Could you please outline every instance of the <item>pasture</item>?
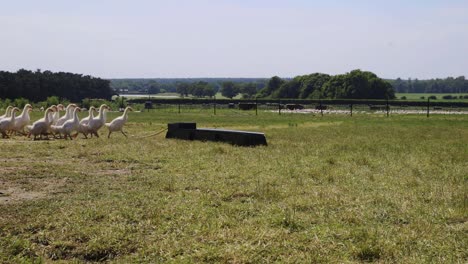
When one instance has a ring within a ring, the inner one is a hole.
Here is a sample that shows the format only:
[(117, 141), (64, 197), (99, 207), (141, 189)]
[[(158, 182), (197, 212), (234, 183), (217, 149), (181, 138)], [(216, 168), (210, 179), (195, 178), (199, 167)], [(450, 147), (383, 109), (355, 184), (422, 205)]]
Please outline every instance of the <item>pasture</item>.
[[(62, 262), (91, 262), (106, 261), (120, 263), (207, 262), (257, 263), (261, 262), (316, 263), (378, 262), (383, 263), (466, 263), (468, 259), (467, 183), (468, 179), (468, 115), (433, 115), (429, 118), (419, 115), (356, 115), (352, 117), (341, 115), (281, 114), (261, 112), (258, 116), (235, 114), (221, 110), (216, 114), (157, 112), (130, 113), (126, 128), (129, 138), (117, 133), (107, 140), (105, 127), (101, 132), (101, 137), (89, 139), (31, 141), (19, 136), (0, 141), (0, 263)], [(213, 127), (265, 132), (269, 146), (248, 148), (212, 142), (165, 140), (164, 133), (152, 135), (166, 127), (167, 122), (194, 121), (200, 127)], [(109, 120), (120, 114), (109, 113)], [(41, 113), (33, 113), (34, 121)]]
[[(397, 93), (395, 94), (397, 99), (401, 99), (403, 96), (406, 97), (406, 100), (427, 100), (429, 96), (436, 96), (436, 101), (458, 102), (464, 102), (468, 101), (468, 99), (463, 97), (468, 96), (468, 93)], [(455, 99), (444, 99), (443, 97), (449, 95), (453, 97), (458, 97)], [(464, 98), (459, 98), (461, 96)], [(420, 98), (424, 97), (424, 99)]]

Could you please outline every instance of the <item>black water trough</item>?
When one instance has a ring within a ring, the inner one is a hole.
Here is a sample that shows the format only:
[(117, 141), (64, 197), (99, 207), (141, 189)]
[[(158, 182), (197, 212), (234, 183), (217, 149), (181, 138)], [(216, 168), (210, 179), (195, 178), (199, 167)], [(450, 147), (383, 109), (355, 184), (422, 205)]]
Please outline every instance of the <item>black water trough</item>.
[(168, 123), (168, 130), (166, 134), (166, 138), (171, 138), (189, 140), (196, 140), (207, 141), (224, 142), (240, 146), (248, 146), (267, 145), (266, 139), (264, 133), (253, 132), (232, 130), (214, 129), (196, 129), (196, 123)]

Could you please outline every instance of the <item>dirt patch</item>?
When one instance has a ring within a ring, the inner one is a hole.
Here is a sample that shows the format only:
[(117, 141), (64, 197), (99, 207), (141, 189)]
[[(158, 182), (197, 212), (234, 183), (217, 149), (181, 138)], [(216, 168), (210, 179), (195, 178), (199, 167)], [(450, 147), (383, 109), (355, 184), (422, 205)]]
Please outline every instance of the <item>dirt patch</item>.
[(44, 192), (27, 191), (23, 189), (16, 187), (12, 187), (5, 190), (0, 189), (0, 204), (14, 203), (25, 200), (30, 200), (42, 198), (46, 196), (46, 193)]
[(103, 170), (97, 171), (97, 173), (98, 175), (109, 176), (123, 175), (127, 175), (130, 174), (130, 170), (126, 169), (106, 169), (108, 170)]
[[(33, 179), (29, 178), (31, 179), (26, 179), (19, 182), (11, 182), (0, 179), (0, 204), (9, 204), (20, 203), (26, 201), (46, 198), (48, 196), (58, 192), (67, 182), (67, 178), (62, 179), (46, 180)], [(33, 186), (33, 189), (30, 187)]]

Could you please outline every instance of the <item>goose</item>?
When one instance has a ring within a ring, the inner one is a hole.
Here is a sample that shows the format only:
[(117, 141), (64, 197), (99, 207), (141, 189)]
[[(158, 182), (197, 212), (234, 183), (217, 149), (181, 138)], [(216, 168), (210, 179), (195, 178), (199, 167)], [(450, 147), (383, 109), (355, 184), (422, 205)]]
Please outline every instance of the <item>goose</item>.
[(65, 115), (58, 119), (56, 123), (54, 124), (57, 126), (59, 126), (65, 123), (65, 122), (73, 117), (73, 109), (78, 106), (75, 104), (70, 104), (66, 107), (65, 111), (66, 111)]
[(105, 104), (104, 104), (100, 106), (99, 111), (99, 115), (93, 119), (91, 120), (89, 120), (88, 127), (89, 133), (91, 133), (91, 135), (96, 135), (94, 136), (99, 137), (98, 133), (97, 133), (100, 128), (106, 123), (106, 111), (111, 109), (110, 108), (110, 107)]
[(77, 106), (74, 110), (72, 119), (66, 121), (63, 125), (57, 126), (52, 126), (55, 130), (62, 134), (64, 134), (64, 138), (67, 139), (67, 135), (72, 141), (71, 133), (77, 129), (79, 125), (79, 122), (78, 113), (82, 110), (78, 107)]
[[(53, 105), (52, 105), (48, 108), (52, 108), (54, 111), (48, 113), (49, 121), (50, 122), (52, 121), (55, 111), (57, 111), (57, 106)], [(38, 120), (35, 121), (37, 122), (41, 122), (45, 120), (45, 117), (43, 117)], [(28, 128), (30, 127), (32, 126), (28, 126)]]
[(7, 131), (10, 131), (13, 127), (15, 122), (16, 112), (19, 112), (19, 109), (16, 107), (14, 107), (11, 112), (11, 116), (7, 118), (0, 120), (0, 133), (2, 134), (2, 138), (9, 138), (8, 134), (7, 136)]
[(13, 108), (13, 106), (8, 106), (6, 109), (5, 114), (1, 116), (0, 115), (0, 120), (4, 119), (5, 118), (10, 117), (11, 113), (11, 111)]
[(94, 119), (94, 113), (96, 110), (97, 109), (93, 106), (92, 105), (89, 109), (89, 115), (81, 120), (77, 129), (77, 133), (73, 136), (75, 137), (80, 133), (82, 133), (85, 137), (86, 139), (89, 132), (89, 122)]
[(12, 130), (11, 134), (15, 133), (14, 132), (23, 134), (24, 135), (25, 134), (24, 131), (25, 126), (29, 124), (30, 120), (30, 110), (31, 112), (33, 108), (32, 107), (30, 104), (26, 104), (23, 109), (22, 113), (20, 115), (15, 118), (15, 122), (11, 130)]
[(36, 140), (38, 135), (40, 136), (40, 139), (42, 139), (42, 135), (47, 134), (49, 130), (51, 122), (50, 118), (51, 118), (50, 112), (54, 112), (54, 107), (50, 107), (45, 110), (44, 117), (34, 122), (29, 128), (28, 139), (31, 135), (35, 136), (33, 140)]
[(126, 122), (128, 118), (128, 111), (132, 111), (134, 110), (130, 107), (126, 107), (124, 111), (123, 115), (120, 116), (116, 118), (109, 123), (107, 123), (105, 124), (109, 131), (108, 138), (110, 138), (111, 133), (114, 132), (120, 131), (125, 137), (128, 137), (124, 131), (123, 132), (123, 127)]
[(65, 115), (61, 117), (55, 122), (53, 122), (53, 126), (50, 126), (50, 131), (54, 136), (55, 137), (58, 133), (59, 137), (60, 138), (61, 138), (61, 134), (57, 131), (56, 132), (56, 127), (58, 127), (62, 125), (68, 120), (72, 119), (73, 117), (73, 110), (78, 106), (75, 104), (69, 104), (65, 109)]
[(56, 105), (57, 109), (53, 114), (52, 124), (55, 125), (56, 125), (58, 121), (60, 118), (60, 111), (66, 110), (65, 109), (65, 107), (61, 104)]

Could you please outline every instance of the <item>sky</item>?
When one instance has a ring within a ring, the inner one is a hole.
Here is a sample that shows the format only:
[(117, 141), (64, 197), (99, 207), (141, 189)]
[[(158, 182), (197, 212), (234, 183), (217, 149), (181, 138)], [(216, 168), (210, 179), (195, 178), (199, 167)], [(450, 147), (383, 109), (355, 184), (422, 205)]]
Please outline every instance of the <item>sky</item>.
[(13, 71), (20, 69), (62, 71), (85, 74), (103, 78), (166, 78), (215, 77), (290, 77), (318, 72), (332, 74), (341, 74), (356, 69), (371, 71), (383, 78), (415, 78), (422, 79), (468, 76), (468, 0), (328, 0), (104, 0), (18, 0), (12, 1), (0, 0), (0, 70)]

